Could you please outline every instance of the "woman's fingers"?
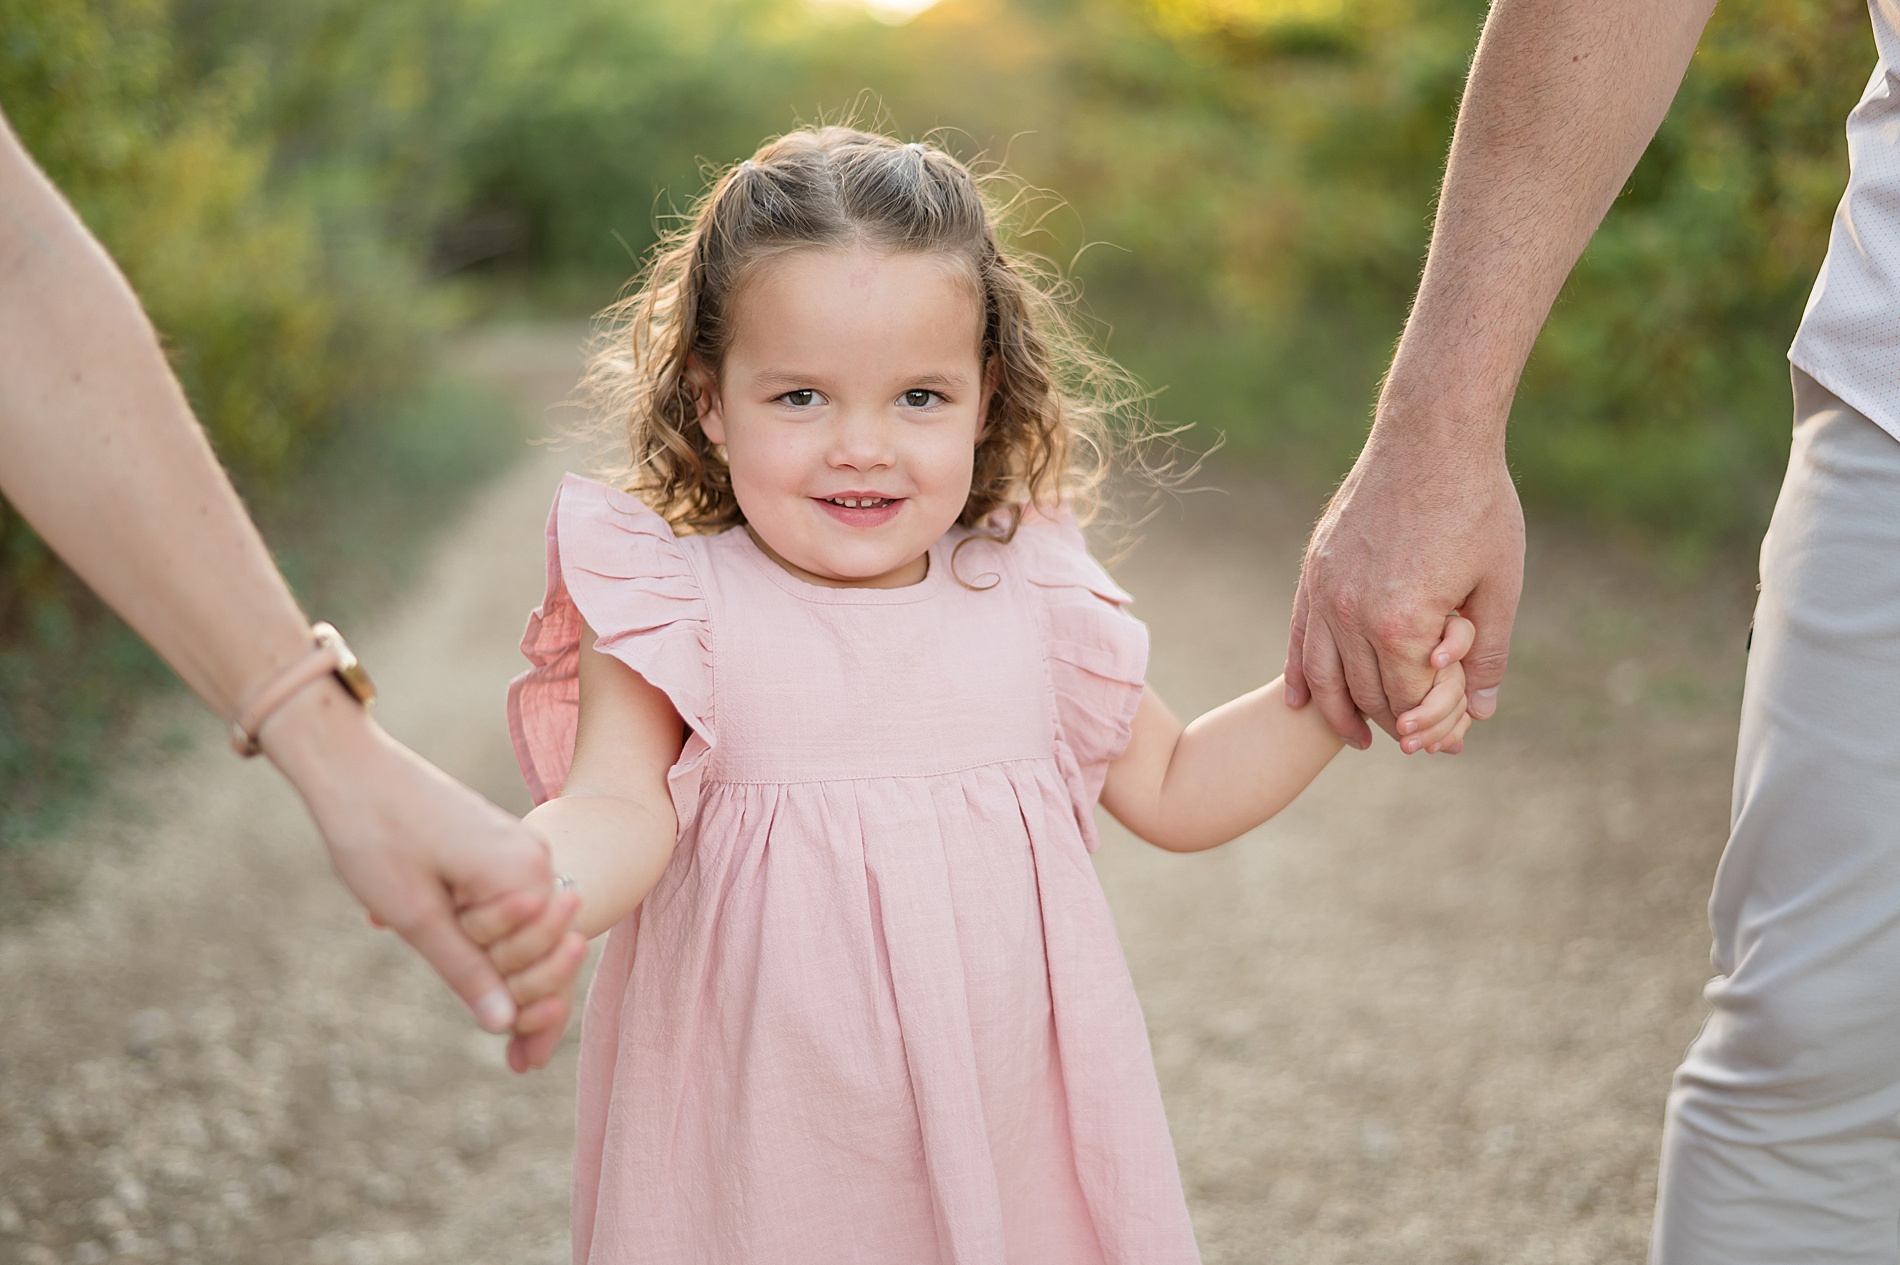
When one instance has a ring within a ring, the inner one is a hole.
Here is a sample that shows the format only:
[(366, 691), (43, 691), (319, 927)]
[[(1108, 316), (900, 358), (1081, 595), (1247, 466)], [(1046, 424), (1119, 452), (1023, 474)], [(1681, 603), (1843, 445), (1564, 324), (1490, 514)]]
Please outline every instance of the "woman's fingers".
[(552, 1027), (556, 1030), (557, 1037), (569, 1017), (572, 1003), (569, 994), (563, 993), (541, 999), (523, 1008), (519, 1014), (514, 1032), (516, 1036), (524, 1037), (540, 1033)]

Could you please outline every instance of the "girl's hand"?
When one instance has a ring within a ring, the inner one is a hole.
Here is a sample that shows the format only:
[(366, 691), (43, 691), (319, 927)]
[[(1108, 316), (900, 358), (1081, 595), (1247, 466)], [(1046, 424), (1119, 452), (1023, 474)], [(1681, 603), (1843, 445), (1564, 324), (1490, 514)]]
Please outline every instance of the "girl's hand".
[(582, 903), (578, 892), (571, 889), (557, 890), (536, 915), (517, 893), (459, 911), (458, 921), (465, 935), (485, 949), (495, 969), (501, 974), (518, 1009), (507, 1054), (510, 1068), (519, 1073), (547, 1065), (572, 1013), (572, 988), (586, 952), (586, 939), (571, 927)]
[(1465, 675), (1462, 662), (1473, 646), (1476, 631), (1473, 623), (1455, 611), (1449, 618), (1439, 644), (1428, 659), (1435, 672), (1433, 683), (1425, 698), (1416, 707), (1398, 716), (1396, 724), (1401, 750), (1408, 754), (1419, 752), (1457, 754), (1463, 750), (1463, 738), (1472, 721), (1468, 710)]

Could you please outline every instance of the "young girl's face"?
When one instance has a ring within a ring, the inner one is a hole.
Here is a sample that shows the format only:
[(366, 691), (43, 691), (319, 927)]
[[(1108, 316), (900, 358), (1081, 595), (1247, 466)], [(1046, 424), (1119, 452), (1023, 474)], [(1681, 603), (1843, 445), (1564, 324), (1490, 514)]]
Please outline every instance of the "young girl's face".
[(737, 294), (731, 342), (700, 422), (709, 440), (724, 445), (735, 497), (760, 547), (794, 575), (827, 586), (898, 587), (921, 581), (928, 568), (927, 549), (955, 523), (967, 501), (987, 394), (980, 352), (981, 310), (971, 284), (941, 255), (887, 254), (855, 248), (800, 250), (763, 267)]

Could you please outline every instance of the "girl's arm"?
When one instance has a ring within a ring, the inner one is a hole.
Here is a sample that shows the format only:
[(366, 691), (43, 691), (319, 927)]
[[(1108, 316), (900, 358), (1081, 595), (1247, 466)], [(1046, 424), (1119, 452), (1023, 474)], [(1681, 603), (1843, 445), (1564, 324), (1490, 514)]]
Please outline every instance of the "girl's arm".
[[(619, 660), (594, 649), (595, 633), (586, 627), (581, 641), (579, 671), (580, 711), (574, 758), (561, 794), (537, 807), (525, 820), (550, 844), (555, 872), (573, 879), (582, 903), (574, 925), (588, 939), (600, 934), (632, 912), (660, 877), (670, 859), (678, 829), (666, 775), (681, 753), (687, 728), (665, 694)], [(474, 939), (490, 946), (491, 955), (505, 972), (520, 971), (535, 959), (498, 939), (502, 929), (490, 921), (492, 906), (466, 910), (462, 923)]]
[[(1150, 687), (1143, 692), (1126, 752), (1109, 767), (1101, 803), (1125, 827), (1148, 842), (1171, 851), (1198, 851), (1226, 843), (1271, 818), (1302, 792), (1344, 745), (1317, 707), (1288, 707), (1282, 678), (1212, 710), (1184, 727)], [(1431, 661), (1437, 672), (1431, 691), (1418, 707), (1397, 718), (1406, 751), (1452, 749), (1468, 726), (1461, 659), (1471, 644), (1472, 625), (1454, 614)]]
[(1143, 692), (1126, 752), (1109, 768), (1101, 803), (1125, 827), (1148, 842), (1171, 851), (1198, 851), (1229, 841), (1272, 817), (1310, 783), (1343, 746), (1317, 708), (1292, 709), (1286, 704), (1283, 680), (1276, 681), (1212, 710), (1184, 727), (1150, 686)]

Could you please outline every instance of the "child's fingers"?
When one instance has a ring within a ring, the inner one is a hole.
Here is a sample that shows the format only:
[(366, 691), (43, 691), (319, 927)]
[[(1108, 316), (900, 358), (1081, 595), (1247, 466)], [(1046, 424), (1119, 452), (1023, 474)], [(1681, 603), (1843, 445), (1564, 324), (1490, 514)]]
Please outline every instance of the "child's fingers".
[(1461, 693), (1453, 713), (1403, 739), (1401, 745), (1408, 754), (1429, 749), (1449, 739), (1455, 731), (1457, 725), (1467, 714), (1465, 701)]
[(1440, 674), (1424, 699), (1416, 707), (1397, 717), (1397, 727), (1402, 749), (1408, 753), (1419, 750), (1449, 733), (1448, 722), (1464, 712), (1465, 702), (1462, 673), (1455, 671)]
[(512, 1032), (519, 1036), (525, 1036), (540, 1032), (550, 1027), (564, 1027), (571, 1012), (571, 998), (566, 992), (541, 999), (520, 1010)]
[(1462, 674), (1455, 671), (1442, 674), (1420, 705), (1399, 719), (1401, 749), (1408, 754), (1425, 749), (1449, 737), (1458, 720), (1467, 714), (1468, 705), (1463, 689)]
[(1473, 722), (1473, 718), (1468, 711), (1458, 721), (1450, 735), (1427, 748), (1430, 754), (1447, 754), (1454, 755), (1462, 753), (1466, 734)]
[(581, 903), (580, 894), (572, 889), (556, 890), (546, 904), (540, 915), (487, 946), (490, 958), (498, 972), (505, 976), (512, 975), (547, 955), (569, 929)]
[(550, 952), (524, 969), (509, 975), (506, 982), (518, 1008), (524, 1007), (545, 997), (563, 993), (570, 987), (586, 952), (586, 940), (577, 932), (568, 932)]
[(475, 943), (485, 948), (494, 944), (543, 912), (548, 902), (542, 897), (529, 892), (517, 891), (462, 910), (457, 915), (462, 931)]
[(517, 1074), (546, 1066), (558, 1046), (563, 1029), (561, 1025), (552, 1025), (533, 1033), (518, 1034), (511, 1038), (507, 1053), (508, 1064)]
[(1455, 610), (1448, 619), (1441, 641), (1431, 654), (1430, 663), (1435, 668), (1443, 668), (1455, 662), (1460, 662), (1470, 651), (1475, 641), (1476, 629), (1474, 624)]
[(569, 994), (563, 993), (542, 999), (522, 1009), (508, 1047), (507, 1058), (510, 1068), (518, 1073), (546, 1066), (558, 1045), (571, 1015), (572, 1005)]

